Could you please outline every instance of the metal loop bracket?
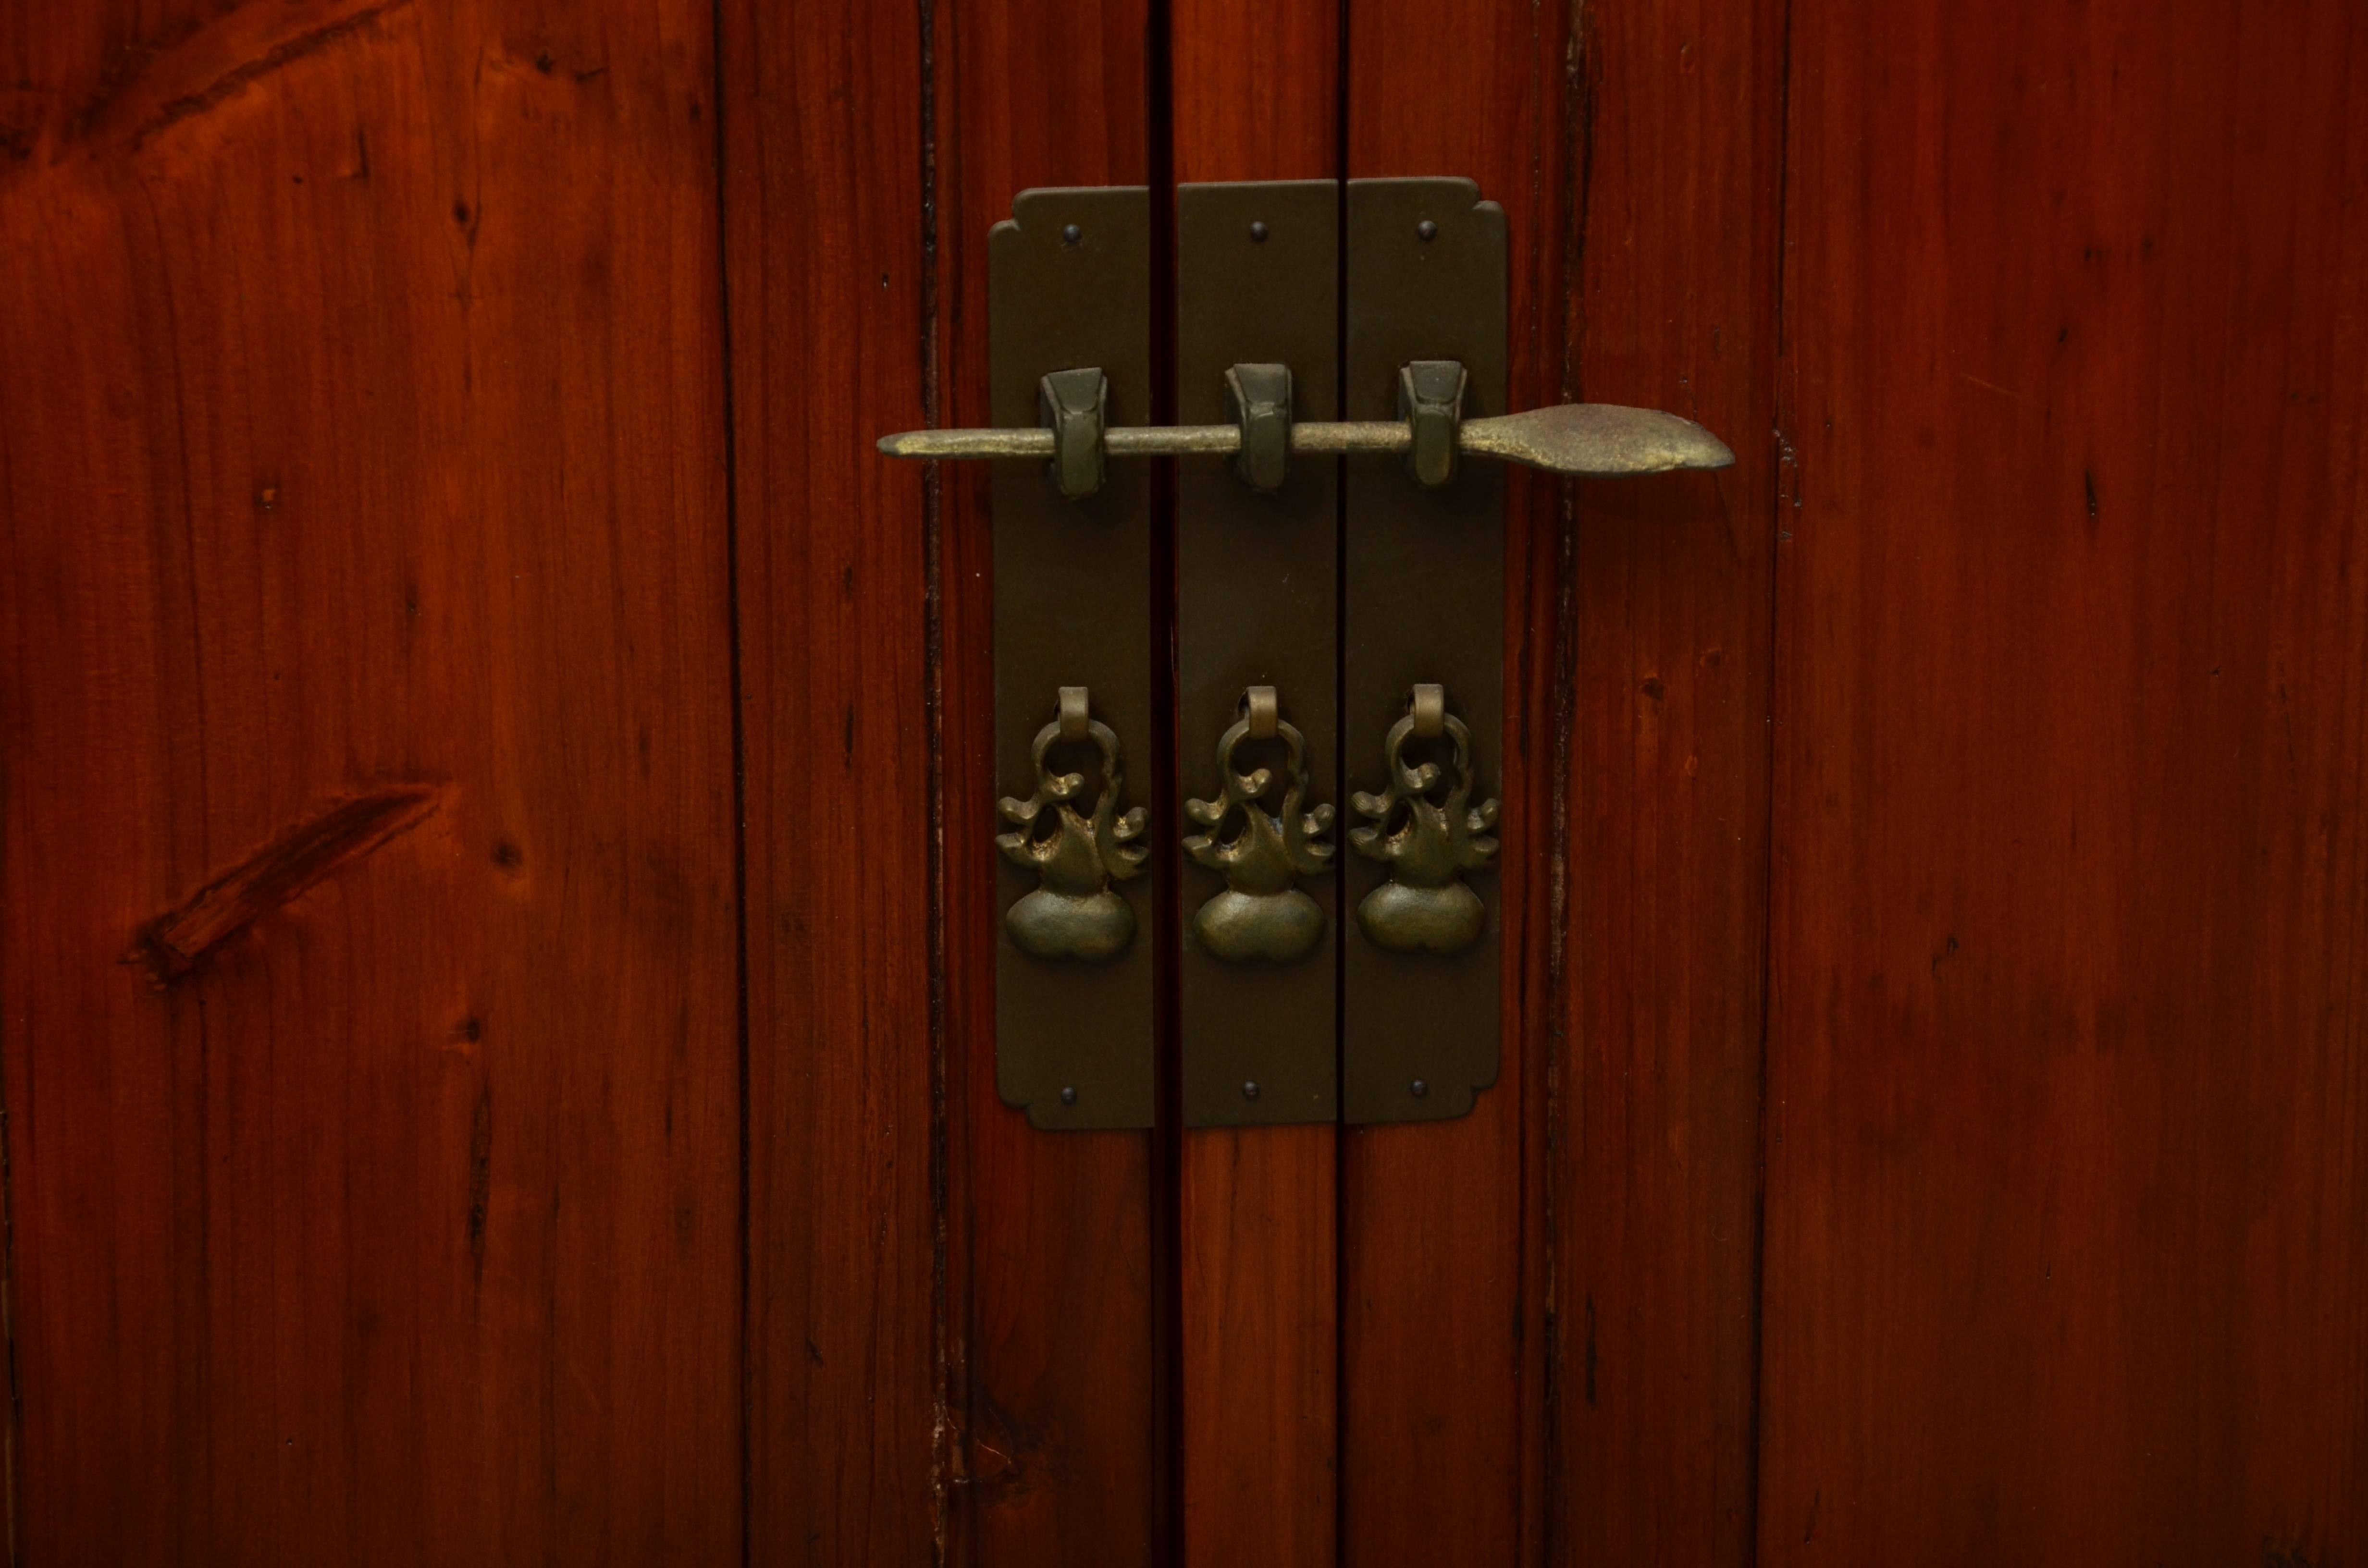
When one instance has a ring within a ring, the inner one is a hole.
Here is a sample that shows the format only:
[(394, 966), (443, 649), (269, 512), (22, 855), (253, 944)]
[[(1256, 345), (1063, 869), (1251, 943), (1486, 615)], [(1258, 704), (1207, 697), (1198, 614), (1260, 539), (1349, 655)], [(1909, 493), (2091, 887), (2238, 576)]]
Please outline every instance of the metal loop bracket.
[(1249, 687), (1245, 693), (1243, 710), (1247, 736), (1252, 739), (1268, 740), (1277, 738), (1280, 724), (1276, 689), (1271, 686), (1261, 685)]
[(1053, 372), (1041, 378), (1039, 388), (1043, 426), (1053, 438), (1051, 475), (1054, 486), (1064, 498), (1079, 501), (1099, 492), (1106, 477), (1107, 379), (1099, 368), (1087, 368)]
[(1417, 684), (1413, 687), (1409, 709), (1412, 735), (1423, 739), (1437, 739), (1443, 733), (1446, 712), (1443, 686), (1436, 684)]
[(1440, 488), (1454, 479), (1468, 378), (1463, 364), (1453, 360), (1423, 360), (1409, 363), (1400, 368), (1398, 381), (1398, 412), (1407, 427), (1410, 443), (1405, 460), (1407, 473), (1423, 488)]
[(1090, 696), (1088, 688), (1083, 686), (1065, 686), (1059, 688), (1056, 726), (1058, 738), (1065, 742), (1084, 741), (1090, 736)]
[(1243, 364), (1231, 367), (1225, 373), (1226, 407), (1238, 427), (1241, 447), (1235, 460), (1235, 472), (1251, 489), (1266, 492), (1280, 490), (1287, 476), (1291, 447), (1292, 382), (1289, 367), (1276, 364)]

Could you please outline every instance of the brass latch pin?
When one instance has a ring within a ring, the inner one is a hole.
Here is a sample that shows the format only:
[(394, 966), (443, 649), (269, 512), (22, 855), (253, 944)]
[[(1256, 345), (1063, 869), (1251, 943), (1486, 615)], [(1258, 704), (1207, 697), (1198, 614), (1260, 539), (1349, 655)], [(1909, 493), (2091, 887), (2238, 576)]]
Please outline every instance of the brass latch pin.
[[(1286, 445), (1291, 455), (1386, 454), (1416, 457), (1415, 474), (1426, 486), (1445, 483), (1453, 473), (1440, 437), (1452, 426), (1454, 454), (1503, 460), (1565, 475), (1603, 477), (1723, 469), (1736, 461), (1732, 449), (1701, 425), (1661, 410), (1583, 403), (1470, 419), (1452, 418), (1450, 404), (1423, 393), (1453, 362), (1435, 361), (1406, 367), (1406, 417), (1395, 421), (1289, 422)], [(1033, 459), (1053, 464), (1055, 485), (1064, 496), (1079, 500), (1099, 491), (1102, 471), (1098, 457), (1235, 457), (1245, 452), (1246, 428), (1252, 446), (1263, 446), (1278, 424), (1269, 404), (1246, 408), (1241, 424), (1099, 428), (1099, 371), (1087, 367), (1043, 377), (1044, 428), (920, 429), (882, 437), (877, 448), (890, 457), (933, 460)], [(1245, 478), (1263, 489), (1280, 482), (1269, 459), (1246, 465)], [(1237, 372), (1280, 368), (1235, 367)]]

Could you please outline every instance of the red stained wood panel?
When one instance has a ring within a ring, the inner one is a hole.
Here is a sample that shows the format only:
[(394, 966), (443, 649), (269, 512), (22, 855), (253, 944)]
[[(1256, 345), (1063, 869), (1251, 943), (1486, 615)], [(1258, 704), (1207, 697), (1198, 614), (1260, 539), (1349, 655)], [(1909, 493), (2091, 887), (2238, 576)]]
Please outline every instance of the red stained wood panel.
[(1181, 1190), (1183, 1560), (1192, 1563), (1323, 1563), (1336, 1561), (1338, 1358), (1335, 1259), (1334, 1130), (1326, 1125), (1190, 1131), (1185, 1133)]
[[(1330, 1124), (1183, 1131), (1179, 1193), (1183, 1561), (1198, 1564), (1319, 1564), (1336, 1560), (1338, 1371), (1336, 1241), (1338, 1130)], [(1170, 11), (1176, 182), (1336, 178), (1338, 173), (1338, 6), (1303, 0), (1252, 6), (1231, 0), (1178, 0)]]
[(1758, 0), (1650, 5), (1590, 5), (1574, 53), (1572, 245), (1564, 310), (1570, 393), (1589, 401), (1663, 407), (1706, 424), (1734, 448), (1738, 462), (1724, 472), (1582, 483), (1575, 493), (1560, 790), (1567, 880), (1554, 1049), (1555, 1122), (1551, 1131), (1555, 1562), (1741, 1564), (1750, 1561), (1759, 1087), (1768, 846), (1770, 645), (1775, 538), (1772, 413), (1783, 8)]
[(1342, 64), (1339, 7), (1302, 0), (1173, 0), (1167, 17), (1172, 90), (1172, 149), (1174, 177), (1178, 182), (1338, 178), (1340, 173), (1338, 110)]
[(932, 985), (934, 745), (928, 667), (932, 509), (919, 469), (884, 461), (871, 448), (877, 435), (927, 424), (935, 290), (925, 222), (923, 41), (917, 6), (845, 4), (788, 11), (736, 0), (721, 12), (723, 136), (747, 863), (749, 1536), (753, 1562), (922, 1563), (935, 1561), (939, 1533), (937, 1105), (939, 1073)]
[[(1553, 811), (1554, 644), (1561, 605), (1559, 489), (1514, 472), (1507, 486), (1504, 778), (1480, 781), (1502, 800), (1503, 1037), (1497, 1083), (1458, 1120), (1345, 1130), (1341, 1170), (1341, 1558), (1349, 1562), (1533, 1560), (1543, 1524), (1545, 1280), (1543, 1217)], [(1346, 11), (1348, 176), (1466, 176), (1506, 209), (1509, 235), (1511, 406), (1554, 402), (1562, 373), (1561, 320), (1553, 306), (1561, 284), (1566, 187), (1562, 64), (1568, 21), (1562, 9), (1359, 0)], [(1352, 757), (1376, 737), (1344, 736)]]
[(1498, 1085), (1460, 1122), (1350, 1133), (1344, 1178), (1344, 1554), (1358, 1559), (1742, 1562), (1748, 1553), (1758, 1065), (1766, 823), (1770, 465), (1768, 446), (1780, 21), (1746, 4), (1474, 12), (1452, 55), (1429, 47), (1440, 18), (1385, 5), (1354, 6), (1349, 20), (1350, 174), (1467, 173), (1507, 209), (1512, 240), (1512, 398), (1518, 408), (1576, 398), (1672, 408), (1726, 435), (1741, 460), (1725, 473), (1564, 487), (1519, 472), (1508, 485), (1505, 1038)]
[[(739, 1197), (729, 638), (708, 7), (672, 0), (588, 8), (457, 4), (60, 8), (6, 26), (0, 114), (0, 962), (13, 1227), (12, 1346), (23, 1433), (15, 1541), (28, 1560), (63, 1562), (736, 1562), (740, 1551)], [(171, 937), (185, 967), (120, 963), (144, 927)]]
[(1784, 465), (1759, 1544), (1761, 1562), (2356, 1561), (2368, 1551), (2368, 1143), (2363, 1144), (2363, 646), (2368, 646), (2363, 411), (2368, 411), (2368, 34), (2354, 6), (1793, 6), (1782, 423)]
[[(951, 1439), (948, 1549), (954, 1561), (985, 1564), (1142, 1563), (1156, 1560), (1171, 1523), (1164, 1385), (1154, 1337), (1166, 1262), (1155, 1256), (1153, 1135), (1140, 1132), (1043, 1133), (999, 1101), (995, 1080), (995, 806), (990, 511), (985, 464), (947, 464), (935, 483), (941, 656), (934, 668), (942, 733), (947, 1289)], [(1099, 6), (1063, 0), (954, 0), (933, 9), (934, 241), (939, 422), (954, 426), (987, 425), (986, 239), (1020, 189), (1042, 185), (1142, 185), (1149, 179), (1147, 18), (1140, 4)]]

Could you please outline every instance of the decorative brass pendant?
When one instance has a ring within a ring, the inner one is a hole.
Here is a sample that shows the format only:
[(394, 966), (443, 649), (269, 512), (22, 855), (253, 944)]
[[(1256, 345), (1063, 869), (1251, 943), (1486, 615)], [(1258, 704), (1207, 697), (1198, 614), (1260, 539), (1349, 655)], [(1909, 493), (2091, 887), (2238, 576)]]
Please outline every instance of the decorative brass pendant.
[[(1351, 798), (1356, 810), (1376, 824), (1351, 830), (1350, 842), (1362, 856), (1390, 865), (1390, 879), (1373, 889), (1357, 908), (1360, 926), (1376, 944), (1397, 951), (1456, 952), (1471, 946), (1482, 935), (1487, 913), (1481, 898), (1463, 881), (1463, 872), (1490, 868), (1499, 842), (1486, 834), (1498, 821), (1499, 802), (1494, 799), (1467, 810), (1473, 789), (1469, 731), (1461, 720), (1445, 711), (1443, 688), (1434, 684), (1415, 686), (1408, 713), (1389, 731), (1384, 750), (1391, 782), (1380, 795), (1359, 791)], [(1443, 774), (1439, 763), (1408, 764), (1405, 749), (1409, 739), (1435, 739), (1443, 734), (1452, 743), (1451, 773), (1443, 799), (1430, 799)]]
[[(1280, 720), (1274, 687), (1257, 685), (1245, 693), (1242, 716), (1222, 735), (1216, 750), (1224, 793), (1219, 801), (1187, 800), (1187, 814), (1213, 831), (1186, 837), (1182, 847), (1196, 862), (1224, 874), (1226, 888), (1201, 905), (1192, 927), (1203, 948), (1233, 962), (1258, 959), (1285, 961), (1304, 957), (1323, 936), (1326, 915), (1315, 900), (1296, 886), (1297, 876), (1327, 870), (1337, 847), (1322, 841), (1336, 818), (1332, 805), (1318, 805), (1302, 813), (1308, 780), (1304, 738), (1297, 728)], [(1282, 798), (1271, 814), (1261, 802), (1276, 783), (1274, 770), (1264, 767), (1245, 774), (1235, 767), (1235, 750), (1246, 740), (1280, 740), (1284, 749)], [(1236, 812), (1243, 825), (1231, 840), (1217, 836)]]
[[(1106, 961), (1125, 950), (1136, 927), (1132, 907), (1109, 884), (1141, 875), (1149, 847), (1139, 843), (1147, 818), (1144, 807), (1118, 813), (1122, 778), (1119, 741), (1110, 727), (1090, 718), (1087, 688), (1063, 687), (1057, 720), (1041, 728), (1031, 745), (1037, 788), (1026, 802), (1007, 797), (999, 802), (1000, 814), (1019, 830), (997, 835), (996, 843), (1008, 859), (1037, 870), (1041, 885), (1014, 903), (1005, 915), (1007, 928), (1019, 948), (1040, 958)], [(1055, 742), (1087, 742), (1099, 748), (1103, 778), (1089, 818), (1072, 803), (1086, 783), (1083, 773), (1053, 774), (1047, 757)], [(1046, 806), (1053, 807), (1050, 832), (1044, 831)]]

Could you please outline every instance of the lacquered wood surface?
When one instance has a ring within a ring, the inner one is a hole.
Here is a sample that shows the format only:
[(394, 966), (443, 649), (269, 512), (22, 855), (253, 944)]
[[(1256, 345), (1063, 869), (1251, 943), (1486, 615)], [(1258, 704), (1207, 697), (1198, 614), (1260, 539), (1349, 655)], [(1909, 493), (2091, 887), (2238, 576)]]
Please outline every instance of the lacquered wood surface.
[(877, 434), (928, 422), (936, 289), (925, 225), (923, 40), (916, 9), (855, 3), (797, 11), (741, 2), (721, 11), (723, 202), (730, 351), (746, 889), (749, 1541), (752, 1562), (883, 1564), (936, 1561), (945, 1460), (939, 1425), (938, 1086), (942, 1077), (932, 928), (937, 742), (929, 655), (933, 513), (926, 474), (872, 451)]
[[(1481, 781), (1502, 803), (1503, 1029), (1497, 1080), (1459, 1120), (1346, 1131), (1342, 1164), (1342, 1558), (1346, 1562), (1536, 1561), (1543, 1521), (1546, 1277), (1544, 1205), (1550, 901), (1555, 856), (1553, 693), (1563, 582), (1559, 487), (1520, 472), (1507, 476), (1504, 778)], [(1515, 408), (1552, 402), (1562, 378), (1562, 322), (1546, 305), (1560, 290), (1565, 224), (1565, 28), (1562, 9), (1360, 1), (1347, 8), (1346, 171), (1350, 176), (1463, 175), (1506, 209), (1510, 240), (1510, 395)], [(1372, 738), (1348, 736), (1352, 754)]]
[(1554, 1562), (1739, 1564), (1750, 1561), (1759, 1068), (1764, 957), (1771, 597), (1775, 562), (1773, 391), (1782, 8), (1755, 0), (1706, 0), (1672, 6), (1593, 5), (1584, 10), (1571, 114), (1578, 157), (1565, 320), (1571, 392), (1586, 400), (1665, 408), (1706, 424), (1737, 453), (1724, 472), (1588, 483), (1576, 488), (1561, 720), (1567, 892), (1561, 937), (1550, 1177), (1554, 1475), (1547, 1508)]
[[(948, 1548), (953, 1561), (991, 1564), (1156, 1562), (1173, 1530), (1165, 1388), (1155, 1332), (1167, 1260), (1155, 1255), (1153, 1136), (1145, 1132), (1039, 1133), (997, 1097), (994, 1070), (995, 798), (1014, 786), (994, 777), (991, 547), (987, 476), (982, 465), (946, 465), (937, 489), (940, 653), (932, 676), (941, 701), (943, 805), (947, 1307), (951, 1436)], [(1053, 0), (962, 0), (935, 7), (933, 44), (937, 415), (951, 426), (987, 424), (986, 238), (1019, 190), (1035, 186), (1144, 184), (1149, 176), (1148, 38), (1143, 9)]]
[[(2362, 400), (2368, 397), (2368, 45), (2350, 7), (1735, 1), (933, 4), (100, 3), (0, 16), (0, 1074), (6, 1092), (8, 1545), (19, 1562), (2350, 1562), (2368, 1555), (2368, 1187), (2362, 1125)], [(1467, 174), (1510, 216), (1516, 405), (1583, 398), (1674, 408), (1728, 438), (1734, 471), (1577, 488), (1516, 475), (1508, 521), (1505, 1048), (1474, 1116), (1424, 1128), (1047, 1136), (999, 1103), (993, 1073), (991, 537), (983, 469), (892, 467), (869, 450), (883, 429), (985, 422), (985, 234), (1026, 185)]]
[[(1327, 1124), (1247, 1129), (1187, 1129), (1181, 1133), (1179, 1189), (1182, 1561), (1195, 1565), (1321, 1564), (1336, 1560), (1338, 1361), (1336, 1231), (1337, 1129)], [(1339, 172), (1338, 6), (1304, 0), (1247, 6), (1235, 0), (1178, 0), (1170, 10), (1175, 181), (1334, 179)]]
[(2362, 1142), (2363, 645), (2368, 645), (2362, 415), (2368, 402), (2368, 40), (2353, 6), (2158, 6), (2119, 0), (2083, 7), (1794, 5), (1780, 418), (1782, 470), (1759, 1552), (1762, 1562), (2340, 1562), (2368, 1556), (2368, 1145)]
[[(0, 1049), (6, 1060), (17, 1555), (43, 1562), (739, 1562), (741, 1553), (740, 1196), (730, 653), (709, 11), (705, 5), (635, 0), (603, 7), (450, 4), (19, 7), (0, 28)], [(155, 987), (127, 950), (207, 889), (237, 890), (245, 920), (178, 925), (191, 962)], [(391, 836), (355, 805), (417, 785), (432, 809)]]

